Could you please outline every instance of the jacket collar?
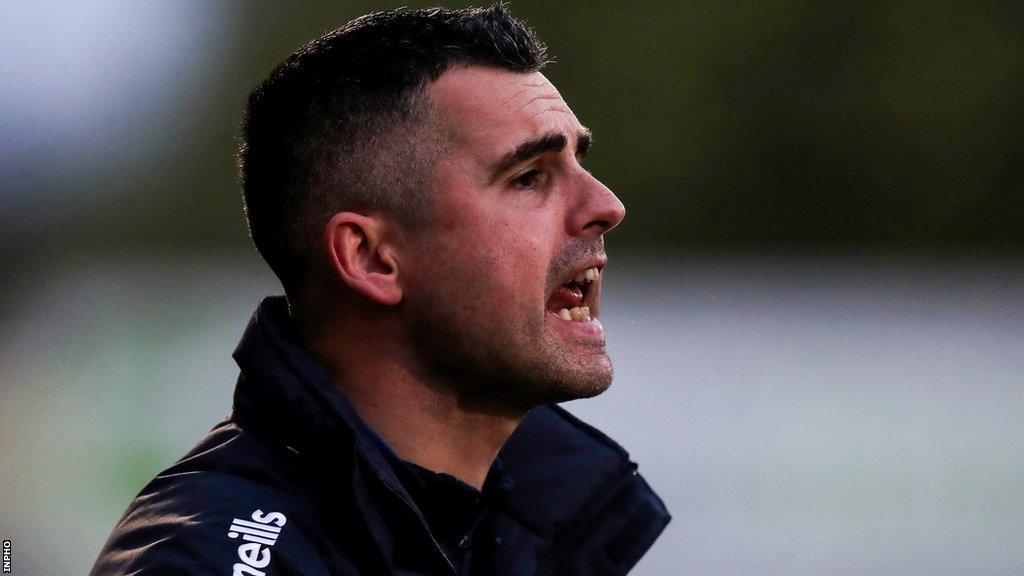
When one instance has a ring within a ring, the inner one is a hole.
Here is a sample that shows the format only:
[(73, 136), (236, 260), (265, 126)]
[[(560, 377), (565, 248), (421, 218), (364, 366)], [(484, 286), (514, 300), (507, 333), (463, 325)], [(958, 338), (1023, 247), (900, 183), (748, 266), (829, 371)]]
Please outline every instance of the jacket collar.
[(242, 372), (234, 394), (234, 411), (237, 418), (249, 427), (301, 454), (331, 454), (338, 458), (345, 449), (362, 455), (390, 487), (411, 502), (394, 473), (393, 464), (398, 458), (390, 448), (359, 416), (348, 400), (335, 386), (324, 368), (298, 346), (298, 338), (290, 319), (285, 297), (266, 297), (251, 318), (243, 336), (233, 355)]

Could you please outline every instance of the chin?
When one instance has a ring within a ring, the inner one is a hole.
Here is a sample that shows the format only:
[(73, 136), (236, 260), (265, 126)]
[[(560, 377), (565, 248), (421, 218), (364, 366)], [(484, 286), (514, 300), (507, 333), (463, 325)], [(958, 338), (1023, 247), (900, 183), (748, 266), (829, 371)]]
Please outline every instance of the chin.
[(578, 363), (567, 369), (564, 363), (559, 364), (560, 369), (544, 378), (531, 382), (526, 391), (531, 397), (531, 407), (542, 404), (558, 403), (594, 397), (604, 392), (612, 385), (613, 371), (611, 363), (607, 355), (601, 354)]

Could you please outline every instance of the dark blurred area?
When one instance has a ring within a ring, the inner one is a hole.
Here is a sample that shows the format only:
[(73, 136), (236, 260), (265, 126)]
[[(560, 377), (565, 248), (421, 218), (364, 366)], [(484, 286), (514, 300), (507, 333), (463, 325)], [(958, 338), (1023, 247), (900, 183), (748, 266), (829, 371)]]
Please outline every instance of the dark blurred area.
[[(535, 26), (557, 60), (546, 72), (597, 138), (589, 168), (618, 193), (629, 209), (628, 223), (615, 234), (618, 246), (694, 249), (748, 246), (1017, 249), (1024, 245), (1024, 9), (1020, 3), (752, 3), (745, 5), (704, 1), (675, 5), (663, 2), (515, 2), (510, 8)], [(6, 52), (20, 55), (13, 73), (5, 73), (0, 161), (3, 171), (0, 232), (5, 260), (31, 258), (41, 250), (110, 249), (150, 245), (188, 250), (235, 248), (247, 242), (233, 166), (236, 126), (245, 95), (278, 61), (302, 43), (359, 14), (382, 8), (370, 2), (175, 4), (111, 14), (94, 26), (110, 24), (125, 42), (84, 37), (90, 26), (70, 19), (36, 34), (16, 30)], [(84, 92), (76, 103), (36, 95), (69, 88)]]

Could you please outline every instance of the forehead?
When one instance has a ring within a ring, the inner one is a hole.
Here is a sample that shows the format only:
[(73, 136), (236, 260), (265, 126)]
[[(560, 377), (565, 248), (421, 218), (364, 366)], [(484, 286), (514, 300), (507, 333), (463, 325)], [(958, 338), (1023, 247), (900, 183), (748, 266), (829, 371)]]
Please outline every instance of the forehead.
[(457, 143), (472, 146), (506, 147), (529, 137), (555, 131), (565, 133), (570, 139), (583, 128), (580, 123), (552, 83), (541, 72), (522, 74), (477, 66), (471, 66), (447, 71), (426, 90), (433, 104)]

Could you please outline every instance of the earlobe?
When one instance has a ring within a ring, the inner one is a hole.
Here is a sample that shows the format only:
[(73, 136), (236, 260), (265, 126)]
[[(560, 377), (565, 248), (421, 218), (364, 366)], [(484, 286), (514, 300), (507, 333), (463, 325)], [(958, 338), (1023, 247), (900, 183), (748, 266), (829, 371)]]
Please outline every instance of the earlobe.
[(334, 215), (325, 227), (323, 241), (332, 278), (366, 299), (381, 305), (397, 305), (402, 299), (402, 292), (398, 279), (398, 261), (394, 254), (392, 246), (385, 241), (382, 223), (379, 218), (350, 212), (342, 212)]

